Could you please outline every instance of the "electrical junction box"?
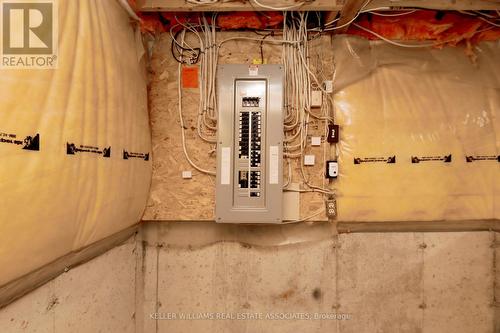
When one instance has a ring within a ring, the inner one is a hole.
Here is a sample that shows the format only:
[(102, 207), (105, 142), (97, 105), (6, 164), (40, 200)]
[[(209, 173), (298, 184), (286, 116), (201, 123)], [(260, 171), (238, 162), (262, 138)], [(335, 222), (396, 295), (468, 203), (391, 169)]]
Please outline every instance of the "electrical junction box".
[(323, 82), (323, 84), (324, 88), (327, 93), (332, 93), (333, 91), (333, 81), (329, 80), (327, 80)]
[(304, 158), (304, 165), (309, 166), (313, 166), (315, 163), (315, 155), (305, 155)]
[(222, 223), (282, 223), (282, 203), (283, 199), (282, 186), (283, 144), (283, 69), (281, 65), (239, 65), (218, 65), (217, 82), (218, 104), (218, 130), (216, 188), (216, 221)]
[(311, 107), (321, 107), (322, 103), (322, 91), (320, 90), (312, 90), (311, 93)]
[(321, 137), (317, 137), (313, 136), (312, 138), (311, 136), (311, 146), (321, 146)]
[(338, 143), (339, 141), (339, 126), (334, 124), (330, 124), (329, 126), (328, 124), (328, 129), (327, 142), (332, 143)]

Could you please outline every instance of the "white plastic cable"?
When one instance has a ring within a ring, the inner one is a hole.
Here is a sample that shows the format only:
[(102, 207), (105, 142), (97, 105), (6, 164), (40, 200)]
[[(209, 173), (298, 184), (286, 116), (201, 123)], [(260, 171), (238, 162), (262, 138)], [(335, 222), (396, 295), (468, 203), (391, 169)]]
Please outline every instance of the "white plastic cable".
[(124, 8), (131, 18), (132, 18), (137, 21), (141, 21), (141, 20), (135, 12), (130, 5), (127, 0), (118, 0), (119, 4)]
[(281, 7), (277, 7), (269, 5), (263, 4), (257, 0), (251, 0), (252, 2), (258, 6), (266, 9), (275, 10), (284, 11), (292, 9), (296, 9), (296, 8), (300, 7), (306, 3), (304, 2), (300, 2), (300, 3), (288, 6)]
[[(181, 77), (181, 73), (182, 65), (180, 62), (178, 65), (177, 79), (178, 87), (178, 105), (179, 117), (181, 129), (181, 137), (184, 155), (190, 165), (197, 170), (203, 173), (211, 175), (216, 175), (216, 171), (211, 171), (200, 167), (193, 162), (189, 156), (186, 145), (185, 133), (185, 129), (184, 122), (182, 114), (182, 100)], [(185, 29), (181, 34), (181, 46), (184, 47)], [(181, 58), (183, 51), (181, 48)]]
[(417, 44), (404, 44), (396, 42), (385, 37), (375, 32), (356, 23), (353, 23), (354, 26), (358, 27), (358, 28), (367, 32), (374, 35), (375, 36), (386, 42), (397, 46), (409, 48), (423, 48), (432, 47), (438, 44), (438, 43)]

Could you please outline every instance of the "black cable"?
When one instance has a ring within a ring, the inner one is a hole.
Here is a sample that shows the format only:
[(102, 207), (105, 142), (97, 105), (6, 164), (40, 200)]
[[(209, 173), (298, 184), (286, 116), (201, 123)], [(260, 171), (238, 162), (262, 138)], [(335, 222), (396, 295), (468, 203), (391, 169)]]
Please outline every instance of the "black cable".
[(265, 38), (267, 38), (267, 37), (272, 35), (273, 36), (274, 36), (274, 32), (270, 32), (270, 33), (266, 35), (261, 39), (260, 46), (261, 63), (262, 64), (264, 64), (264, 60), (263, 45)]
[(178, 62), (182, 64), (186, 64), (189, 63), (185, 61), (179, 57), (176, 56), (174, 50), (174, 46), (179, 56), (181, 55), (182, 51), (186, 51), (190, 52), (190, 53), (194, 51), (196, 56), (191, 55), (190, 57), (193, 61), (189, 64), (193, 64), (198, 63), (201, 52), (201, 48), (193, 48), (195, 49), (186, 48), (182, 46), (177, 42), (177, 38), (178, 36), (183, 30), (186, 31), (185, 29), (176, 32), (173, 37), (171, 45), (171, 52), (174, 59)]
[(183, 61), (176, 57), (174, 50), (174, 46), (175, 42), (176, 41), (172, 40), (171, 45), (171, 53), (173, 57), (177, 62), (182, 64), (183, 62)]

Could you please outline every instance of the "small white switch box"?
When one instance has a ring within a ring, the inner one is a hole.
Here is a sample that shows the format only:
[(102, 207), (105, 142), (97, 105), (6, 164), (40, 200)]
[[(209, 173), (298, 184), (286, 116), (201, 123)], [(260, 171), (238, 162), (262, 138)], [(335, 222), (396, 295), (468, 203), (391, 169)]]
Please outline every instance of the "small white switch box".
[(322, 91), (320, 90), (312, 90), (311, 97), (311, 107), (321, 107), (322, 103)]
[(329, 80), (327, 80), (323, 82), (324, 88), (327, 93), (332, 93), (333, 91), (333, 81)]
[(304, 158), (304, 165), (309, 166), (313, 166), (315, 163), (315, 155), (305, 155)]
[(185, 179), (191, 179), (192, 177), (192, 172), (188, 170), (189, 171), (182, 171), (182, 178)]
[(315, 136), (311, 137), (311, 145), (314, 146), (320, 146), (321, 144), (321, 137), (318, 137)]

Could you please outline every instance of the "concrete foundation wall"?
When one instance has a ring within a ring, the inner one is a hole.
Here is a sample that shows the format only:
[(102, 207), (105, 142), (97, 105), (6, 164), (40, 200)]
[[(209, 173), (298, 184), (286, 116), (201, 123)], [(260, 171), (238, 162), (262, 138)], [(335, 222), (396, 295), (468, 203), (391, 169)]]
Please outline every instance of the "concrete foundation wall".
[[(329, 240), (274, 247), (261, 247), (232, 242), (222, 242), (200, 247), (170, 245), (164, 241), (169, 237), (160, 231), (154, 241), (144, 240), (144, 291), (142, 309), (137, 311), (137, 316), (145, 320), (138, 324), (138, 332), (355, 332), (472, 332), (495, 332), (495, 308), (494, 304), (495, 262), (494, 232), (406, 233), (366, 233), (342, 234)], [(268, 320), (265, 316), (291, 313), (319, 313), (348, 315), (348, 320)], [(256, 313), (263, 317), (255, 320), (224, 319), (220, 320), (181, 320), (181, 315), (208, 313), (215, 315), (247, 315)], [(153, 313), (159, 320), (150, 319)]]
[[(233, 242), (220, 242), (199, 246), (169, 244), (168, 235), (175, 229), (165, 233), (158, 231), (155, 239), (143, 233), (89, 262), (69, 271), (8, 306), (0, 310), (0, 332), (144, 332), (273, 332), (453, 332), (496, 333), (498, 286), (495, 282), (497, 255), (495, 234), (491, 232), (405, 233), (364, 233), (342, 234), (318, 241), (279, 246), (258, 246)], [(198, 316), (202, 314), (221, 317), (217, 319), (183, 320), (181, 316)], [(326, 313), (330, 318), (325, 320), (303, 317)], [(282, 320), (276, 318), (293, 315), (303, 319)], [(345, 315), (341, 320), (331, 318), (335, 314)]]
[(135, 332), (135, 301), (136, 241), (134, 237), (125, 243), (82, 265), (70, 270), (0, 310), (0, 333), (35, 333), (58, 333), (109, 332), (130, 333)]

